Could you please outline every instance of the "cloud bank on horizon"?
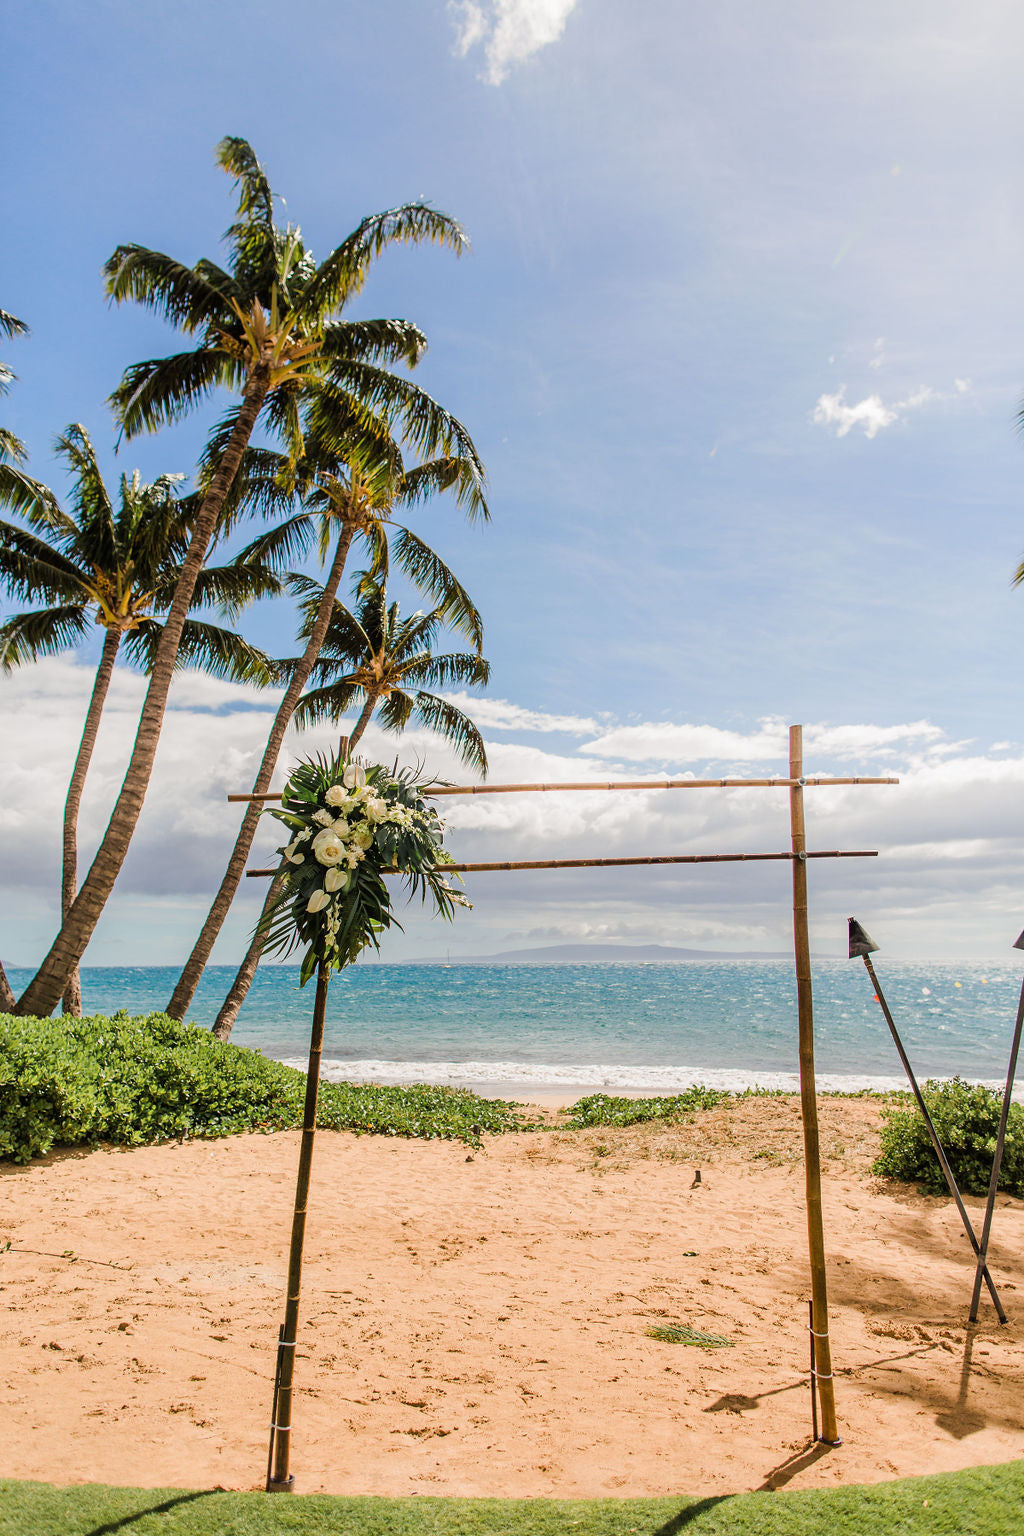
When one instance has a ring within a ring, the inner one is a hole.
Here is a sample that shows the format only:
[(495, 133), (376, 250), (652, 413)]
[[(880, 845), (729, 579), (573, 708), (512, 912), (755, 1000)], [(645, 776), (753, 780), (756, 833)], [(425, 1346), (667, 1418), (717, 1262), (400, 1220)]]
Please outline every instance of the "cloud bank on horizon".
[(482, 45), (486, 67), (480, 77), (485, 83), (498, 86), (506, 79), (513, 66), (521, 63), (560, 38), (577, 0), (450, 0), (448, 8), (456, 28), (455, 53), (463, 59), (474, 48)]
[[(894, 724), (806, 724), (804, 761), (809, 772), (899, 774), (900, 787), (834, 787), (808, 792), (808, 827), (811, 846), (878, 849), (880, 858), (815, 864), (812, 905), (817, 944), (836, 951), (847, 911), (855, 911), (894, 955), (996, 954), (1024, 925), (1014, 878), (1024, 843), (1024, 743), (954, 741), (938, 724), (922, 719)], [(152, 785), (128, 862), (86, 964), (173, 963), (186, 953), (227, 856), (238, 816), (224, 796), (251, 783), (274, 701), (238, 685), (186, 674), (176, 682)], [(487, 953), (528, 943), (591, 940), (785, 949), (789, 939), (788, 878), (774, 865), (469, 877), (475, 911), (459, 915), (459, 952)], [(651, 791), (615, 795), (604, 792), (466, 798), (446, 805), (451, 844), (459, 856), (475, 860), (785, 850), (790, 835), (785, 794), (777, 790)], [(699, 722), (620, 724), (553, 715), (501, 700), (461, 699), (476, 712), (488, 739), (492, 782), (557, 782), (561, 780), (786, 774), (787, 724), (774, 717), (729, 729)], [(32, 963), (51, 940), (57, 911), (61, 812), (75, 741), (67, 722), (84, 714), (91, 669), (71, 659), (49, 659), (6, 684), (19, 729), (0, 738), (0, 771), (7, 790), (0, 811), (5, 881), (0, 907), (9, 964)], [(98, 842), (130, 749), (145, 680), (126, 671), (116, 675), (83, 808), (82, 849)], [(420, 762), (447, 781), (466, 782), (465, 769), (426, 732), (410, 730), (399, 740), (371, 726), (364, 741), (369, 758)], [(409, 909), (406, 935), (389, 940), (389, 956), (442, 952), (455, 938)], [(258, 881), (246, 882), (215, 962), (235, 960), (254, 921)], [(331, 748), (336, 732), (321, 729), (289, 736), (284, 760)], [(277, 836), (269, 824), (252, 855), (256, 866), (271, 859)]]

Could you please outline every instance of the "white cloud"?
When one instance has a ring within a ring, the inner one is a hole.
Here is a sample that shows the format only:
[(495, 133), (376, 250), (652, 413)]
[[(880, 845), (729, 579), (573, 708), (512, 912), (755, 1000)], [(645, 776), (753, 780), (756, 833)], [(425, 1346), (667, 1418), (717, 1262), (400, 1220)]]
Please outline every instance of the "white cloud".
[[(811, 848), (879, 849), (880, 858), (814, 864), (812, 922), (818, 947), (839, 950), (848, 912), (855, 912), (890, 954), (995, 953), (1024, 926), (1018, 876), (1024, 845), (1024, 747), (1006, 742), (987, 750), (949, 740), (938, 725), (921, 719), (895, 725), (813, 723), (804, 729), (808, 772), (896, 772), (899, 787), (833, 787), (807, 791), (808, 838)], [(228, 683), (187, 703), (189, 679), (180, 679), (166, 723), (153, 780), (129, 858), (89, 954), (90, 964), (175, 962), (187, 953), (226, 860), (241, 811), (225, 795), (249, 787), (274, 705)], [(471, 875), (469, 893), (476, 907), (450, 936), (412, 906), (401, 917), (408, 931), (389, 940), (387, 958), (438, 951), (483, 952), (576, 938), (784, 950), (789, 942), (788, 873), (782, 864)], [(789, 844), (788, 796), (774, 789), (642, 791), (481, 795), (442, 803), (457, 857), (479, 860), (785, 850)], [(3, 711), (18, 727), (0, 736), (0, 838), (5, 876), (0, 898), (5, 961), (27, 961), (42, 954), (55, 929), (63, 798), (91, 681), (90, 667), (56, 657), (3, 682)], [(499, 701), (494, 704), (496, 741), (485, 723), (493, 784), (608, 780), (714, 767), (715, 777), (753, 765), (767, 777), (786, 773), (786, 729), (781, 719), (765, 718), (744, 731), (695, 722), (624, 726), (560, 752), (536, 745), (537, 722), (587, 724)], [(145, 682), (127, 671), (117, 676), (99, 739), (82, 816), (83, 864), (100, 837), (127, 761)], [(447, 780), (466, 783), (466, 770), (426, 731), (409, 731), (400, 740), (371, 726), (363, 743), (368, 757), (420, 763)], [(215, 957), (220, 964), (237, 958), (253, 923), (262, 882), (246, 881)], [(337, 731), (320, 730), (288, 738), (277, 784), (294, 757), (331, 747)], [(278, 837), (268, 823), (250, 862), (266, 864)], [(523, 735), (508, 739), (517, 719)]]
[(575, 735), (591, 734), (598, 729), (597, 723), (591, 718), (568, 715), (561, 716), (528, 709), (505, 700), (479, 697), (462, 692), (445, 694), (446, 698), (458, 708), (469, 714), (481, 730), (521, 730), (535, 732), (557, 732)]
[(512, 66), (523, 62), (542, 48), (557, 41), (561, 36), (577, 0), (450, 0), (449, 9), (456, 27), (455, 52), (462, 58), (474, 47), (483, 45), (486, 68), (480, 78), (491, 85), (499, 85), (507, 76)]
[(671, 762), (680, 766), (716, 762), (750, 762), (772, 759), (782, 761), (787, 755), (786, 727), (781, 720), (765, 719), (755, 733), (749, 735), (704, 724), (647, 723), (610, 730), (584, 747), (586, 751), (601, 757), (613, 757), (635, 762)]
[(898, 413), (885, 407), (879, 395), (872, 394), (851, 407), (845, 403), (845, 385), (834, 395), (822, 394), (817, 401), (812, 418), (816, 424), (836, 426), (837, 437), (845, 437), (856, 425), (862, 425), (867, 438), (874, 438), (880, 430), (889, 426), (898, 419)]
[[(970, 392), (972, 387), (969, 379), (956, 379), (953, 393), (940, 391), (926, 385), (919, 387), (904, 398), (886, 405), (879, 394), (873, 393), (852, 406), (846, 402), (846, 386), (842, 385), (835, 394), (821, 394), (812, 413), (812, 421), (816, 424), (835, 428), (836, 437), (843, 438), (856, 426), (861, 426), (866, 437), (873, 439), (884, 429), (899, 421), (908, 413), (928, 404), (953, 400)], [(879, 353), (869, 363), (874, 369), (880, 366), (885, 357)]]

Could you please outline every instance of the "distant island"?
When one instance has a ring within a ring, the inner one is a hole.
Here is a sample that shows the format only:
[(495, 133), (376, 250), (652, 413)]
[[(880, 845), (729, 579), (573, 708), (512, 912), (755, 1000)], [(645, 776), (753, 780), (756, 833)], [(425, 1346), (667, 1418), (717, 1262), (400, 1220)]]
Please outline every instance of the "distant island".
[(440, 956), (423, 956), (392, 963), (411, 965), (435, 965), (448, 963), (462, 965), (516, 964), (529, 965), (561, 964), (676, 963), (694, 960), (786, 960), (792, 958), (792, 951), (715, 951), (654, 944), (629, 946), (625, 945), (577, 943), (545, 946), (480, 955), (451, 955), (447, 962)]

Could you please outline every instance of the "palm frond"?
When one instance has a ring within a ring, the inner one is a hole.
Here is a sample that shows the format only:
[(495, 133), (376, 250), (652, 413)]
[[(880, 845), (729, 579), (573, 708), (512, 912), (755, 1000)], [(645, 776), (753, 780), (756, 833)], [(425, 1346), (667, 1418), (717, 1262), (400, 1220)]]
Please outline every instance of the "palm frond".
[(320, 357), (327, 363), (357, 360), (390, 367), (400, 361), (414, 367), (427, 352), (427, 337), (415, 324), (404, 319), (379, 318), (367, 320), (341, 320), (324, 327), (320, 340)]
[[(488, 766), (485, 745), (479, 731), (469, 717), (446, 700), (419, 690), (414, 697), (414, 712), (420, 723), (438, 734), (455, 749), (461, 759), (467, 766), (486, 776)], [(380, 723), (384, 723), (383, 710)]]
[(0, 627), (0, 672), (9, 673), (19, 666), (45, 656), (59, 654), (80, 644), (90, 627), (85, 605), (73, 604), (32, 611), (10, 617)]
[[(235, 560), (226, 566), (203, 568), (197, 579), (192, 602), (194, 608), (216, 607), (233, 620), (252, 602), (262, 598), (280, 596), (284, 589), (281, 579), (268, 567), (260, 562)], [(169, 590), (166, 597), (172, 596), (173, 592)]]
[(244, 382), (242, 365), (227, 354), (213, 348), (202, 347), (197, 350), (144, 361), (130, 366), (109, 398), (126, 437), (130, 439), (143, 431), (155, 431), (180, 419), (201, 402), (219, 385), (238, 387)]
[(91, 563), (110, 569), (116, 558), (116, 538), (113, 509), (88, 431), (79, 423), (72, 423), (55, 440), (55, 451), (68, 465), (74, 476), (73, 489), (70, 501), (75, 514), (73, 522), (78, 524), (76, 541), (83, 549), (88, 546)]
[[(422, 457), (454, 457), (466, 459), (473, 465), (481, 487), (485, 481), (485, 472), (472, 439), (462, 423), (411, 380), (359, 361), (346, 361), (333, 364), (327, 382), (317, 393), (317, 401), (322, 403), (319, 415), (323, 416), (323, 406), (340, 398), (356, 397), (364, 408), (389, 421), (395, 434), (405, 441)], [(488, 518), (489, 514), (482, 492), (466, 501), (468, 516)]]
[(426, 684), (442, 687), (458, 684), (465, 686), (482, 686), (488, 683), (490, 675), (490, 664), (483, 657), (466, 653), (440, 653), (410, 660), (408, 667), (402, 666), (403, 681), (407, 683)]
[(402, 205), (367, 217), (321, 264), (304, 290), (297, 312), (307, 324), (328, 314), (335, 313), (362, 288), (372, 262), (390, 245), (428, 242), (450, 247), (457, 255), (468, 249), (468, 238), (456, 220), (424, 203)]
[(307, 512), (303, 511), (285, 520), (253, 539), (235, 558), (238, 564), (263, 564), (278, 572), (282, 571), (307, 555), (316, 538), (317, 528), (315, 519)]
[[(23, 441), (7, 428), (0, 427), (0, 465), (6, 462), (17, 463), (24, 462), (27, 457), (27, 450)], [(6, 381), (15, 376), (0, 363), (0, 395), (6, 391)]]
[[(232, 631), (206, 622), (190, 619), (184, 625), (175, 664), (177, 670), (197, 668), (214, 677), (261, 687), (275, 684), (279, 677), (277, 666), (263, 651)], [(148, 673), (152, 668), (163, 625), (155, 619), (146, 619), (135, 629), (126, 634), (123, 641), (123, 651), (129, 663)]]
[(0, 309), (0, 331), (9, 338), (25, 335), (29, 333), (28, 325), (10, 313)]
[(0, 576), (11, 592), (25, 600), (58, 602), (69, 599), (78, 602), (89, 599), (85, 584), (90, 573), (84, 572), (57, 548), (27, 529), (0, 520)]
[(238, 211), (240, 217), (269, 226), (274, 222), (273, 196), (266, 173), (247, 140), (236, 136), (225, 136), (216, 147), (216, 158), (218, 165), (234, 178), (238, 193)]
[(461, 456), (448, 456), (430, 460), (406, 471), (400, 499), (405, 504), (418, 504), (429, 496), (454, 489), (456, 504), (468, 510), (471, 515), (480, 515), (485, 520), (490, 519), (484, 492), (485, 478), (479, 458), (475, 454), (471, 457)]
[(48, 487), (13, 464), (0, 464), (0, 504), (33, 521), (40, 520), (49, 526), (52, 518), (55, 526), (59, 523), (64, 531), (68, 526), (73, 536), (74, 526), (61, 511), (55, 497)]
[(235, 285), (225, 288), (221, 284), (225, 275), (208, 265), (201, 269), (191, 268), (160, 252), (135, 244), (118, 246), (103, 267), (107, 295), (116, 303), (132, 300), (154, 311), (190, 335), (208, 323), (227, 324), (235, 318), (229, 301), (238, 294)]
[(483, 621), (475, 603), (441, 557), (410, 529), (399, 525), (391, 538), (391, 554), (394, 561), (413, 584), (433, 602), (446, 624), (469, 639), (480, 652), (483, 642)]
[(348, 712), (361, 690), (353, 682), (343, 679), (326, 686), (307, 690), (297, 704), (294, 716), (295, 725), (299, 729), (305, 729), (322, 722), (334, 724)]

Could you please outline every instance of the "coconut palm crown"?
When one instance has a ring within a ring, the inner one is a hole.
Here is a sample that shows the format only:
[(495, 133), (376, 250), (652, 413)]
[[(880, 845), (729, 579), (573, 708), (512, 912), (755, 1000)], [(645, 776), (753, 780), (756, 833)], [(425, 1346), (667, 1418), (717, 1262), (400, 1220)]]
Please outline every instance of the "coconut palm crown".
[[(470, 718), (444, 697), (427, 690), (432, 687), (483, 685), (489, 680), (489, 663), (477, 653), (438, 653), (433, 646), (446, 621), (443, 607), (402, 617), (398, 602), (388, 602), (386, 587), (364, 574), (355, 613), (336, 600), (321, 653), (311, 672), (318, 684), (302, 696), (294, 718), (301, 729), (326, 720), (335, 723), (358, 702), (362, 707), (350, 737), (350, 748), (358, 742), (376, 709), (378, 723), (387, 731), (400, 732), (413, 720), (440, 736), (454, 747), (464, 764), (481, 773), (487, 773), (486, 749), (479, 731)], [(307, 627), (319, 599), (317, 584), (301, 579), (306, 589), (305, 611)]]

